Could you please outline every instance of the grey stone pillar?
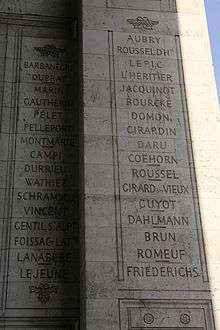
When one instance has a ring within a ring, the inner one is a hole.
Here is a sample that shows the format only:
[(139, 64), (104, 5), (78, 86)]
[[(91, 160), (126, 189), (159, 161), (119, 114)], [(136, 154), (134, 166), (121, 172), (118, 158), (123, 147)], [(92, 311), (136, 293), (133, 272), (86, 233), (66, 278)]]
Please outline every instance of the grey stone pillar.
[(219, 168), (219, 152), (218, 148), (220, 133), (218, 106), (211, 63), (208, 37), (203, 0), (184, 0), (83, 0), (83, 42), (84, 98), (84, 203), (83, 214), (84, 240), (82, 268), (84, 274), (82, 330), (179, 329), (215, 330), (212, 302), (212, 295), (217, 315), (219, 295), (219, 258), (216, 250), (219, 234)]

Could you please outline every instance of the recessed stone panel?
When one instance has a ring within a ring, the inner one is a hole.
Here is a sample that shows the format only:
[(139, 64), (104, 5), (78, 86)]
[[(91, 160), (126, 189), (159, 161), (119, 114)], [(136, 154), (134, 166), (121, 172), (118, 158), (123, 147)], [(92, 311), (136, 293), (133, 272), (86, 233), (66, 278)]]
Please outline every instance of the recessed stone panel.
[[(105, 1), (83, 2), (84, 32), (83, 56), (84, 80), (84, 117), (83, 126), (85, 154), (84, 173), (85, 212), (84, 217), (85, 240), (84, 251), (85, 287), (86, 291), (84, 317), (87, 324), (82, 329), (102, 328), (106, 330), (161, 329), (181, 329), (202, 330), (215, 329), (211, 297), (213, 271), (209, 273), (210, 262), (214, 270), (218, 258), (210, 238), (218, 240), (213, 227), (217, 222), (217, 213), (213, 209), (211, 200), (219, 197), (217, 184), (219, 179), (217, 162), (213, 160), (214, 145), (218, 140), (219, 119), (214, 92), (208, 96), (208, 86), (212, 85), (213, 77), (208, 49), (207, 31), (204, 22), (202, 3), (195, 11), (197, 1), (191, 1), (184, 7), (182, 1), (120, 1), (108, 0), (105, 7)], [(106, 318), (110, 304), (114, 311)], [(206, 141), (210, 140), (210, 150)], [(205, 152), (202, 146), (202, 142), (206, 148)]]
[(0, 101), (1, 105), (0, 118), (1, 131), (0, 136), (1, 143), (0, 154), (1, 178), (0, 245), (0, 282), (1, 308), (0, 329), (78, 329), (79, 309), (79, 256), (78, 157), (79, 150), (78, 135), (78, 100), (77, 51), (78, 47), (76, 39), (75, 22), (76, 11), (69, 1), (18, 1), (9, 1), (1, 1), (0, 8), (1, 25), (0, 41), (1, 45), (0, 88)]

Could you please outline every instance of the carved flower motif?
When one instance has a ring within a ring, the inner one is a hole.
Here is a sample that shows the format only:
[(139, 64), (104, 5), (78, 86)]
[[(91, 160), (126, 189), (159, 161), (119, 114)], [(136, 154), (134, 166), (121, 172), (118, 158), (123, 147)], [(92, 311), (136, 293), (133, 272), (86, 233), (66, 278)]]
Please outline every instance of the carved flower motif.
[(150, 20), (148, 17), (144, 17), (138, 16), (137, 18), (133, 19), (127, 19), (128, 22), (132, 25), (134, 29), (151, 30), (153, 30), (153, 26), (158, 25), (159, 23), (159, 21)]
[(49, 56), (57, 58), (59, 58), (61, 54), (66, 53), (66, 50), (64, 49), (58, 48), (54, 45), (51, 45), (47, 44), (41, 47), (34, 47), (35, 51), (41, 54), (39, 55), (43, 57)]
[(191, 319), (190, 320), (190, 315), (184, 313), (180, 315), (180, 322), (183, 324), (189, 324)]
[(51, 297), (51, 294), (59, 292), (58, 291), (58, 287), (56, 286), (51, 286), (48, 284), (40, 283), (40, 285), (38, 286), (30, 286), (29, 288), (29, 292), (31, 293), (35, 293), (37, 296), (38, 301), (44, 304), (48, 303)]

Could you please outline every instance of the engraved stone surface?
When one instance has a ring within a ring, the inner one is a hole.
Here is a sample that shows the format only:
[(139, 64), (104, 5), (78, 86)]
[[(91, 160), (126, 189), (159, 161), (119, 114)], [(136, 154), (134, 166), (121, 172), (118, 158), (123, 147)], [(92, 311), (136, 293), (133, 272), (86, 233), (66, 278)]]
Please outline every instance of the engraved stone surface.
[[(209, 166), (208, 155), (203, 154), (208, 143), (219, 141), (220, 129), (217, 101), (210, 58), (208, 38), (203, 1), (185, 1), (83, 0), (83, 9), (84, 128), (84, 237), (84, 290), (83, 294), (84, 306), (82, 329), (128, 330), (135, 329), (190, 329), (215, 330), (212, 301), (213, 272), (208, 269), (217, 268), (217, 255), (213, 253), (211, 235), (207, 229), (211, 222), (210, 215), (213, 210), (210, 204), (211, 197), (218, 199), (220, 195), (217, 182), (220, 178), (216, 172), (217, 160)], [(216, 292), (214, 301), (216, 310), (218, 296)], [(211, 169), (216, 180), (210, 180)], [(210, 151), (210, 160), (215, 156)]]
[(71, 1), (1, 1), (0, 8), (0, 52), (1, 64), (0, 71), (1, 81), (0, 86), (1, 114), (0, 129), (1, 203), (1, 240), (0, 295), (1, 299), (0, 328), (11, 329), (78, 329), (79, 309), (79, 271), (78, 158), (78, 76), (77, 72), (78, 62), (76, 27), (76, 9), (72, 8)]

